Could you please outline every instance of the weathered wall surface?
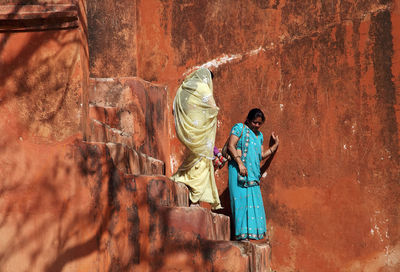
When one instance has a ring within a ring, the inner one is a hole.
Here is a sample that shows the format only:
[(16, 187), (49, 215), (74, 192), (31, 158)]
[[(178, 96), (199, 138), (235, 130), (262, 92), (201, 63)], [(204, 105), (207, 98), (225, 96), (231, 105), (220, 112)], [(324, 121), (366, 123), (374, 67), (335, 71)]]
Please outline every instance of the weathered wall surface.
[(91, 77), (124, 77), (135, 76), (137, 71), (136, 56), (136, 0), (125, 0), (121, 1), (107, 0), (93, 0), (87, 2), (87, 16), (88, 20), (90, 60), (90, 73)]
[[(169, 138), (167, 106), (167, 91), (165, 86), (153, 84), (135, 77), (128, 77), (126, 78), (99, 78), (90, 80), (89, 101), (89, 116), (93, 122), (87, 124), (91, 127), (87, 139), (91, 141), (110, 142), (118, 142), (125, 143), (136, 150), (154, 158), (164, 161), (167, 161), (169, 157), (169, 145), (165, 143), (165, 139)], [(111, 129), (115, 129), (119, 132), (123, 131), (123, 135), (116, 133), (119, 138), (126, 138), (124, 139), (113, 139), (104, 135), (106, 131), (103, 126), (99, 126), (99, 121), (104, 124), (108, 125)]]
[[(98, 271), (105, 267), (116, 264), (116, 259), (112, 260), (115, 240), (111, 238), (107, 229), (112, 217), (119, 213), (115, 210), (116, 194), (120, 181), (118, 176), (113, 175), (116, 171), (104, 149), (95, 146), (89, 148), (84, 145), (77, 144), (79, 140), (72, 138), (57, 144), (35, 144), (26, 141), (22, 142), (13, 133), (9, 133), (7, 138), (2, 136), (1, 143), (1, 158), (0, 162), (2, 169), (0, 176), (2, 180), (0, 206), (1, 218), (0, 235), (1, 239), (0, 248), (0, 267), (2, 271)], [(120, 232), (129, 231), (125, 229), (116, 229)], [(123, 254), (115, 254), (122, 258)], [(13, 158), (18, 157), (18, 162)]]
[[(53, 5), (46, 10), (39, 5), (23, 6), (19, 5), (3, 6), (1, 11), (0, 34), (1, 47), (0, 56), (1, 61), (0, 72), (0, 106), (4, 114), (3, 122), (12, 117), (23, 132), (22, 138), (28, 137), (51, 142), (65, 139), (81, 131), (81, 122), (85, 111), (81, 109), (85, 99), (82, 90), (88, 84), (86, 79), (88, 68), (84, 66), (87, 58), (87, 50), (84, 40), (85, 32), (78, 29), (84, 29), (84, 25), (77, 29), (78, 24), (85, 24), (85, 20), (80, 20), (81, 14), (75, 6)], [(47, 18), (49, 13), (54, 14), (53, 18)]]
[[(260, 107), (266, 113), (267, 121), (262, 130), (265, 136), (275, 130), (280, 136), (282, 144), (270, 168), (268, 177), (262, 180), (262, 188), (271, 239), (273, 265), (279, 271), (395, 271), (400, 269), (399, 186), (399, 56), (400, 10), (396, 1), (238, 1), (164, 1), (137, 1), (138, 19), (138, 75), (146, 80), (169, 84), (170, 102), (186, 71), (213, 60), (215, 75), (215, 96), (220, 109), (217, 143), (222, 146), (232, 124), (243, 121), (250, 107)], [(171, 168), (177, 170), (184, 149), (174, 137), (171, 141)], [(225, 169), (217, 173), (220, 193), (227, 208), (227, 174)], [(175, 135), (171, 118), (171, 136)]]
[[(90, 156), (82, 156), (89, 153), (74, 147), (74, 143), (82, 140), (82, 126), (86, 112), (82, 105), (86, 103), (83, 90), (87, 88), (88, 68), (88, 55), (86, 37), (85, 7), (83, 1), (77, 4), (65, 1), (60, 5), (43, 5), (37, 1), (31, 1), (25, 5), (1, 5), (0, 10), (0, 76), (0, 146), (0, 267), (0, 271), (60, 271), (72, 261), (91, 254), (96, 243), (96, 231), (101, 232), (101, 219), (102, 209), (98, 208), (99, 215), (93, 214), (93, 220), (88, 215), (97, 209), (90, 200), (96, 186), (100, 188), (105, 184), (107, 165), (103, 165), (100, 160), (96, 166), (100, 169), (90, 169)], [(24, 1), (3, 1), (2, 4), (19, 4)], [(81, 267), (90, 267), (90, 263), (83, 261)], [(61, 0), (52, 2), (60, 4)]]
[[(130, 176), (129, 180), (124, 179), (123, 174), (162, 175), (165, 169), (164, 162), (153, 158), (165, 158), (169, 153), (161, 145), (162, 141), (168, 138), (165, 87), (153, 84), (137, 78), (103, 79), (103, 89), (100, 83), (89, 86), (89, 69), (88, 38), (85, 1), (7, 1), (0, 4), (0, 113), (2, 117), (0, 123), (0, 271), (132, 271), (136, 265), (148, 270), (157, 259), (158, 265), (166, 263), (166, 255), (154, 254), (150, 260), (146, 259), (150, 252), (157, 252), (170, 237), (164, 233), (168, 212), (163, 211), (163, 220), (154, 228), (154, 218), (160, 213), (157, 208), (160, 201), (164, 205), (188, 205), (187, 188), (167, 180), (169, 187), (163, 185), (164, 178), (143, 180), (136, 186), (137, 176)], [(121, 129), (129, 130), (132, 134), (130, 148), (121, 143), (114, 144), (103, 136), (115, 131), (122, 139)], [(95, 132), (88, 130), (94, 119), (104, 125)], [(104, 69), (102, 61), (91, 67), (93, 71)], [(94, 51), (107, 59), (107, 48), (100, 47), (104, 52)], [(185, 252), (184, 244), (177, 252)], [(121, 67), (117, 67), (107, 75), (114, 76), (113, 71)], [(240, 254), (239, 247), (234, 253)], [(112, 30), (102, 30), (108, 34)], [(189, 255), (188, 262), (194, 257)]]

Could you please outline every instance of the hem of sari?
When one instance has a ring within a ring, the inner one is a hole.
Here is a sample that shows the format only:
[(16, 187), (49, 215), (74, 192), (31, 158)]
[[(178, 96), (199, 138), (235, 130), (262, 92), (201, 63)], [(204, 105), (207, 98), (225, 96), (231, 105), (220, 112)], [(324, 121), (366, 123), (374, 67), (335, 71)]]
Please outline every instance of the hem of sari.
[(183, 184), (188, 187), (189, 191), (189, 200), (193, 203), (201, 202), (205, 202), (210, 204), (212, 210), (216, 210), (223, 209), (223, 208), (219, 199), (204, 199), (202, 194), (199, 193), (195, 194), (192, 192), (192, 188), (190, 185), (190, 184), (185, 183), (185, 180), (180, 180), (178, 181), (174, 179), (174, 176), (171, 177), (171, 178), (174, 182)]
[(263, 239), (266, 235), (266, 232), (259, 234), (253, 234), (249, 233), (243, 234), (235, 235), (235, 239), (238, 240), (251, 239), (255, 240), (259, 240)]
[(189, 194), (189, 198), (192, 203), (203, 202), (209, 203), (211, 205), (211, 209), (214, 210), (224, 209), (223, 208), (220, 202), (214, 200), (206, 199), (202, 199), (201, 197), (197, 198), (196, 199), (192, 197), (192, 194)]
[(211, 210), (217, 210), (224, 209), (224, 207), (222, 207), (220, 203), (215, 203), (217, 204), (209, 203), (212, 205)]

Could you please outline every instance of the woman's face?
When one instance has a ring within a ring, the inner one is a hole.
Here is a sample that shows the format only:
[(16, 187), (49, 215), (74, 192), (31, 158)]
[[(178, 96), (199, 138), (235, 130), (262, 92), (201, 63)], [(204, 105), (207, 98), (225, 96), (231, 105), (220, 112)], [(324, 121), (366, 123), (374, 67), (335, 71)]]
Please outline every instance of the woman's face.
[(249, 120), (248, 123), (249, 128), (255, 132), (258, 132), (259, 130), (259, 129), (263, 123), (262, 119), (261, 117), (257, 117), (253, 120)]

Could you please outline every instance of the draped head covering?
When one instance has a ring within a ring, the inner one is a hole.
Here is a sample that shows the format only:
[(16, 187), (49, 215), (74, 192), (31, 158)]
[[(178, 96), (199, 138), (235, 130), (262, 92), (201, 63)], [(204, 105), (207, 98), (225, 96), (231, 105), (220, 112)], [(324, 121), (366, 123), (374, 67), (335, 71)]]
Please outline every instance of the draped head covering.
[(171, 178), (177, 182), (181, 182), (185, 184), (189, 187), (190, 192), (189, 196), (191, 201), (195, 203), (202, 201), (210, 203), (213, 209), (221, 209), (218, 191), (215, 182), (213, 162), (213, 152), (216, 134), (217, 116), (219, 109), (216, 105), (213, 96), (213, 88), (210, 70), (205, 68), (201, 68), (187, 76), (179, 88), (175, 97), (173, 106), (176, 132), (179, 139), (190, 151), (177, 171)]
[(174, 101), (174, 116), (177, 135), (181, 142), (193, 153), (199, 156), (213, 159), (213, 149), (215, 140), (217, 116), (219, 109), (215, 104), (213, 96), (213, 86), (210, 71), (205, 68), (201, 68), (187, 76), (179, 88)]

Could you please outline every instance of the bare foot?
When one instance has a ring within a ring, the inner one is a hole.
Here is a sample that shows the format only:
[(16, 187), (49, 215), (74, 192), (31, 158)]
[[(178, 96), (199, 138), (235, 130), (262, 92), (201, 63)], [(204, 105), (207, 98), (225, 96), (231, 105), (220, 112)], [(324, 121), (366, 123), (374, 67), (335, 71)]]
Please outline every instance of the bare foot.
[(192, 203), (191, 202), (190, 207), (199, 207), (199, 203), (197, 202), (196, 203)]

